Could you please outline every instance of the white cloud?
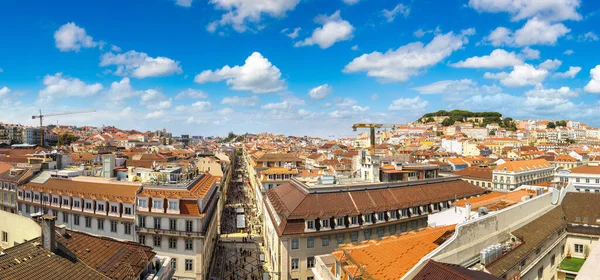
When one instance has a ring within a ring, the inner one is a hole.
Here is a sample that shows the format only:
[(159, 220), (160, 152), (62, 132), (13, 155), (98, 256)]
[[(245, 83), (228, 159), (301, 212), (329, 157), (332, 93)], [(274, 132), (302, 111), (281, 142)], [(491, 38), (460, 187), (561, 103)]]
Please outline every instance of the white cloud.
[(552, 59), (548, 59), (538, 65), (538, 68), (545, 69), (549, 71), (553, 71), (557, 69), (561, 66), (562, 63), (563, 62), (557, 59), (550, 60)]
[(367, 106), (361, 106), (355, 105), (351, 107), (352, 111), (357, 112), (365, 112), (369, 110), (369, 107)]
[(1, 88), (0, 89), (0, 98), (4, 97), (4, 96), (10, 92), (12, 91), (7, 87), (5, 86)]
[(464, 91), (472, 89), (477, 83), (469, 79), (464, 79), (460, 80), (446, 80), (435, 82), (431, 84), (423, 86), (412, 88), (422, 94), (435, 94), (444, 93), (452, 91)]
[(291, 108), (292, 105), (287, 101), (281, 101), (283, 102), (273, 103), (268, 103), (264, 105), (261, 106), (261, 109), (266, 110), (286, 110), (290, 108)]
[(484, 38), (484, 42), (485, 41), (489, 42), (492, 45), (496, 47), (504, 45), (512, 45), (514, 42), (514, 40), (512, 32), (510, 29), (503, 27), (498, 27), (492, 31), (489, 35)]
[(474, 29), (467, 29), (456, 35), (452, 32), (435, 36), (426, 46), (419, 42), (415, 42), (402, 46), (395, 50), (389, 50), (385, 53), (375, 52), (358, 57), (345, 66), (344, 73), (361, 72), (367, 72), (368, 76), (379, 78), (382, 81), (407, 81), (410, 77), (418, 75), (423, 72), (426, 68), (434, 65), (445, 59), (453, 52), (463, 47), (468, 41), (467, 36), (474, 34)]
[(388, 110), (396, 111), (401, 110), (420, 110), (425, 108), (428, 104), (428, 102), (424, 100), (422, 101), (419, 96), (416, 96), (412, 98), (400, 98), (395, 100), (389, 105)]
[(201, 90), (198, 90), (189, 88), (187, 89), (182, 91), (177, 94), (175, 98), (176, 100), (180, 100), (186, 98), (191, 98), (196, 99), (207, 98), (208, 96), (209, 95), (205, 92)]
[(587, 33), (578, 36), (578, 41), (584, 42), (591, 41), (596, 41), (600, 40), (599, 36), (595, 34), (596, 33), (589, 31), (591, 32), (585, 32)]
[(563, 78), (574, 78), (582, 69), (583, 68), (579, 67), (570, 66), (568, 71), (560, 73), (556, 73), (555, 72), (554, 77)]
[(590, 70), (591, 79), (589, 83), (584, 87), (584, 91), (591, 93), (600, 93), (600, 65), (597, 65), (596, 67)]
[(323, 49), (327, 49), (337, 42), (351, 39), (354, 28), (348, 21), (342, 19), (339, 10), (330, 16), (324, 15), (320, 15), (316, 17), (315, 22), (323, 25), (315, 29), (310, 37), (295, 43), (295, 47), (306, 46), (310, 46), (316, 44)]
[(74, 22), (70, 22), (61, 26), (54, 34), (55, 43), (57, 48), (63, 52), (70, 51), (74, 51), (78, 52), (82, 48), (91, 48), (95, 47), (99, 44), (94, 41), (92, 37), (88, 35), (84, 29), (78, 26)]
[(165, 112), (161, 110), (157, 111), (154, 111), (147, 114), (146, 117), (148, 119), (154, 119), (161, 118), (165, 116)]
[(177, 0), (175, 1), (176, 5), (188, 8), (191, 7), (193, 0)]
[(426, 33), (427, 35), (427, 32), (420, 28), (421, 29), (416, 30), (413, 34), (415, 37), (420, 38), (424, 36)]
[(513, 22), (529, 18), (537, 17), (544, 20), (551, 21), (574, 20), (579, 20), (583, 18), (581, 16), (577, 11), (580, 5), (580, 0), (516, 0), (469, 0), (469, 6), (480, 12), (488, 12), (493, 13), (506, 12), (511, 14)]
[(371, 101), (372, 100), (378, 100), (379, 98), (379, 94), (375, 94), (377, 93), (373, 94), (370, 96)]
[(574, 107), (574, 104), (568, 99), (570, 98), (577, 97), (577, 93), (573, 91), (568, 87), (562, 87), (558, 89), (545, 89), (539, 85), (538, 87), (525, 93), (525, 101), (521, 104), (530, 111), (551, 111), (549, 112), (563, 111), (568, 108)]
[(484, 77), (490, 79), (495, 79), (500, 80), (500, 83), (508, 87), (520, 87), (528, 85), (536, 85), (542, 82), (549, 74), (548, 70), (544, 69), (537, 69), (533, 66), (528, 64), (522, 65), (516, 65), (510, 73), (503, 72), (497, 73), (485, 73)]
[(328, 116), (333, 119), (343, 119), (347, 118), (354, 117), (357, 115), (367, 112), (370, 108), (366, 106), (363, 106), (353, 105), (348, 108), (346, 108), (342, 110), (335, 110), (329, 113)]
[(55, 98), (70, 97), (85, 97), (94, 95), (101, 91), (103, 87), (100, 83), (88, 84), (76, 78), (65, 76), (61, 73), (57, 73), (54, 75), (45, 75), (43, 82), (45, 88), (39, 91), (40, 98), (47, 100), (51, 100)]
[(136, 96), (142, 95), (144, 93), (143, 91), (135, 90), (131, 85), (129, 78), (125, 77), (121, 81), (117, 82), (112, 82), (107, 94), (110, 101), (117, 102)]
[(340, 99), (341, 98), (337, 98), (334, 100), (336, 103), (335, 105), (339, 107), (350, 107), (356, 105), (358, 102), (354, 99), (350, 98), (346, 98)]
[(280, 70), (258, 52), (253, 52), (245, 61), (245, 65), (231, 67), (227, 65), (220, 69), (214, 71), (206, 70), (197, 75), (194, 80), (197, 83), (201, 84), (209, 82), (217, 82), (225, 80), (232, 90), (248, 90), (254, 93), (267, 93), (280, 91), (286, 89), (285, 81), (281, 79), (281, 74)]
[(563, 54), (567, 55), (571, 55), (575, 52), (573, 51), (574, 50), (568, 49), (564, 51)]
[(229, 108), (224, 108), (220, 110), (219, 109), (218, 113), (224, 115), (232, 114), (234, 111), (233, 109)]
[(120, 52), (122, 51), (121, 48), (115, 45), (112, 45), (111, 48), (111, 50), (116, 52)]
[(538, 50), (532, 49), (528, 47), (526, 47), (521, 50), (521, 56), (526, 59), (539, 59), (540, 57), (540, 51)]
[(343, 0), (344, 3), (349, 5), (353, 5), (358, 3), (360, 0)]
[(282, 34), (283, 32), (284, 34), (292, 39), (296, 39), (299, 35), (299, 33), (301, 29), (301, 27), (297, 27), (296, 29), (295, 27), (293, 31), (288, 33), (288, 28), (282, 30)]
[(254, 95), (253, 96), (247, 97), (234, 96), (230, 97), (224, 97), (221, 102), (222, 105), (236, 106), (253, 107), (257, 105), (260, 101), (259, 97)]
[(263, 15), (267, 15), (280, 18), (285, 16), (286, 12), (292, 10), (296, 7), (300, 0), (254, 0), (250, 1), (246, 0), (210, 0), (209, 2), (214, 5), (216, 9), (226, 11), (219, 20), (211, 22), (207, 27), (208, 32), (214, 32), (220, 26), (230, 26), (238, 32), (245, 32), (248, 28), (248, 24), (260, 24), (261, 18)]
[(116, 65), (118, 67), (114, 74), (121, 75), (130, 75), (136, 78), (141, 78), (165, 76), (181, 73), (183, 72), (178, 62), (166, 57), (158, 57), (154, 58), (149, 56), (145, 53), (132, 50), (128, 52), (120, 54), (107, 53), (102, 55), (100, 65), (103, 67), (112, 65)]
[(393, 22), (397, 14), (400, 14), (406, 17), (409, 15), (410, 11), (410, 7), (404, 5), (400, 3), (401, 4), (396, 5), (392, 10), (383, 9), (382, 14), (386, 19), (387, 22)]
[(188, 118), (185, 123), (188, 124), (205, 124), (209, 122), (207, 120), (203, 120), (195, 119), (196, 118), (192, 116)]
[(214, 108), (213, 104), (209, 101), (199, 101), (195, 102), (190, 106), (181, 105), (176, 107), (177, 112), (178, 111), (199, 112), (208, 112), (213, 110)]
[(519, 65), (524, 62), (513, 52), (508, 52), (502, 49), (494, 49), (490, 55), (482, 56), (479, 57), (477, 56), (469, 58), (463, 61), (458, 62), (451, 65), (452, 67), (461, 68), (502, 68), (510, 66)]
[(149, 109), (155, 110), (159, 110), (168, 109), (172, 107), (172, 99), (165, 96), (159, 91), (154, 89), (149, 89), (144, 92), (140, 99), (140, 104), (144, 105)]
[(559, 37), (560, 38), (571, 31), (563, 23), (556, 23), (552, 24), (547, 21), (539, 20), (541, 19), (535, 17), (528, 20), (522, 28), (517, 30), (513, 33), (510, 29), (503, 27), (498, 27), (492, 31), (489, 35), (485, 37), (483, 41), (487, 42), (496, 47), (504, 45), (509, 46), (549, 45), (555, 45)]
[(356, 51), (360, 50), (359, 49), (358, 45), (355, 45), (351, 47), (351, 50)]
[(541, 20), (537, 18), (533, 18), (528, 20), (525, 25), (514, 33), (515, 44), (520, 46), (533, 45), (555, 45), (559, 37), (560, 38), (571, 31), (561, 23), (550, 24), (546, 21)]
[(309, 96), (313, 99), (323, 99), (327, 96), (333, 92), (332, 88), (331, 86), (327, 84), (324, 84), (317, 87), (311, 89), (308, 93)]

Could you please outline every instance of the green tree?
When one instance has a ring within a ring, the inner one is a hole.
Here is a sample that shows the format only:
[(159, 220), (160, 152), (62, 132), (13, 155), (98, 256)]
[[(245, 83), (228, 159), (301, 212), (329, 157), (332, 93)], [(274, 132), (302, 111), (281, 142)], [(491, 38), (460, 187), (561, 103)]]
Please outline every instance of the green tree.
[(550, 122), (547, 124), (547, 128), (553, 129), (556, 128), (556, 124), (554, 122)]
[(435, 122), (435, 121), (432, 117), (428, 117), (425, 122), (429, 123), (430, 122)]
[(456, 122), (451, 118), (447, 118), (443, 120), (442, 123), (443, 126), (449, 126), (454, 124)]
[(556, 124), (556, 126), (562, 127), (566, 127), (567, 126), (567, 122), (564, 120), (560, 120), (562, 121), (557, 121)]
[(495, 136), (496, 134), (496, 130), (494, 129), (490, 131), (489, 134), (491, 136)]
[(58, 146), (62, 146), (65, 145), (67, 146), (76, 141), (80, 138), (78, 137), (68, 133), (66, 133), (61, 135), (60, 134), (58, 141)]

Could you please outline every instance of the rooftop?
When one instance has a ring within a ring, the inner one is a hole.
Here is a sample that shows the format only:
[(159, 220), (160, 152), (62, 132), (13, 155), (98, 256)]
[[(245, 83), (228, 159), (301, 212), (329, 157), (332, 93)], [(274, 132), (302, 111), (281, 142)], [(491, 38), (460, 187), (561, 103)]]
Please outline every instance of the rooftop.
[(526, 171), (544, 168), (552, 167), (551, 163), (544, 159), (535, 159), (531, 160), (509, 161), (503, 164), (497, 166), (494, 171), (500, 171), (517, 172)]
[(468, 167), (452, 173), (455, 175), (459, 175), (464, 177), (482, 179), (491, 181), (493, 176), (493, 170), (489, 168), (479, 167), (475, 167), (471, 166), (473, 167)]
[(134, 203), (136, 194), (141, 185), (139, 184), (115, 181), (98, 180), (87, 178), (58, 179), (52, 178), (43, 183), (35, 183), (31, 182), (22, 186), (22, 190), (28, 190), (75, 197), (116, 202), (130, 203)]

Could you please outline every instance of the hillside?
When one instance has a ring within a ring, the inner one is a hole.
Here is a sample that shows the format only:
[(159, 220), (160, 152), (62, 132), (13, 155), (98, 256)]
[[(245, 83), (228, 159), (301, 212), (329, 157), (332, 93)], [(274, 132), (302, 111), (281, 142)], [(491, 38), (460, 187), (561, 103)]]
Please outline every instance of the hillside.
[(452, 125), (456, 122), (471, 122), (478, 126), (484, 127), (489, 124), (496, 123), (501, 127), (512, 131), (516, 131), (516, 126), (512, 118), (503, 118), (501, 113), (497, 112), (473, 112), (465, 110), (454, 110), (450, 111), (441, 110), (425, 114), (418, 120), (424, 123), (430, 122), (434, 122), (441, 117), (445, 117), (441, 123), (442, 125), (447, 126)]

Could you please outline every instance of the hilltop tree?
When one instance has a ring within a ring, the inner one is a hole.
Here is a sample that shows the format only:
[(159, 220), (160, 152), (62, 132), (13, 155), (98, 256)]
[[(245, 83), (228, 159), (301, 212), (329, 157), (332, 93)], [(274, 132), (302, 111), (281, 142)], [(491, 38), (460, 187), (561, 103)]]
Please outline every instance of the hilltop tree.
[(547, 128), (552, 129), (556, 128), (556, 124), (554, 122), (550, 122), (547, 124)]

